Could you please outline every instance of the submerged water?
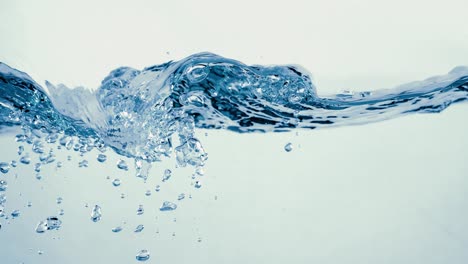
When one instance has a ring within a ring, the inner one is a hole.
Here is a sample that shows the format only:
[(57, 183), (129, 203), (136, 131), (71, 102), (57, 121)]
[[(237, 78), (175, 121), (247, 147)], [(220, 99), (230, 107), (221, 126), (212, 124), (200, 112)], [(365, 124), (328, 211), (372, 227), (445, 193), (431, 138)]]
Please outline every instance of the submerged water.
[[(414, 113), (438, 113), (453, 103), (468, 100), (468, 67), (458, 67), (445, 75), (403, 85), (390, 90), (354, 93), (346, 92), (326, 97), (319, 97), (308, 72), (298, 66), (248, 66), (236, 61), (207, 53), (193, 55), (183, 60), (153, 66), (140, 70), (124, 67), (112, 71), (102, 82), (101, 86), (93, 91), (81, 87), (72, 89), (62, 85), (54, 85), (47, 82), (45, 88), (39, 85), (27, 75), (4, 64), (0, 64), (0, 130), (5, 134), (20, 129), (20, 133), (16, 135), (16, 140), (20, 145), (17, 151), (19, 156), (18, 161), (4, 161), (0, 163), (0, 172), (7, 175), (16, 166), (32, 166), (37, 180), (43, 179), (44, 167), (62, 167), (65, 161), (57, 159), (56, 152), (51, 146), (64, 150), (73, 150), (81, 155), (77, 165), (83, 169), (91, 165), (85, 154), (92, 151), (100, 152), (94, 159), (100, 163), (108, 163), (108, 148), (122, 157), (114, 167), (126, 173), (131, 168), (128, 163), (129, 159), (134, 160), (135, 174), (146, 182), (152, 163), (174, 156), (178, 167), (194, 167), (191, 174), (192, 188), (197, 189), (202, 187), (203, 167), (207, 161), (208, 156), (199, 138), (195, 136), (195, 128), (224, 129), (240, 133), (257, 132), (280, 132), (295, 129), (311, 129), (369, 123)], [(53, 233), (60, 229), (64, 212), (62, 208), (56, 215), (49, 215), (39, 220), (34, 228), (36, 233)], [(4, 219), (21, 217), (21, 211), (13, 210), (7, 214), (2, 210), (7, 204), (5, 194), (9, 186), (7, 179), (0, 179), (0, 213)], [(86, 204), (88, 222), (97, 223), (106, 217), (105, 208), (98, 204)], [(177, 209), (177, 202), (187, 199), (185, 193), (181, 193), (171, 201), (163, 200), (157, 210), (166, 213)], [(111, 231), (117, 233), (127, 229), (134, 233), (145, 232), (144, 225), (139, 224), (135, 227), (114, 226)], [(147, 261), (150, 255), (148, 249), (140, 249), (135, 258), (139, 261)], [(108, 176), (110, 186), (119, 189), (124, 179)], [(161, 178), (161, 184), (172, 180), (172, 171), (165, 168)], [(139, 203), (133, 210), (133, 214), (139, 217), (145, 213), (145, 207)], [(285, 152), (295, 151), (296, 145), (289, 143), (283, 146)], [(161, 186), (157, 185), (150, 190), (144, 190), (146, 196), (159, 191)], [(59, 196), (56, 201), (59, 206), (64, 200)], [(127, 194), (121, 192), (121, 198), (125, 199)]]

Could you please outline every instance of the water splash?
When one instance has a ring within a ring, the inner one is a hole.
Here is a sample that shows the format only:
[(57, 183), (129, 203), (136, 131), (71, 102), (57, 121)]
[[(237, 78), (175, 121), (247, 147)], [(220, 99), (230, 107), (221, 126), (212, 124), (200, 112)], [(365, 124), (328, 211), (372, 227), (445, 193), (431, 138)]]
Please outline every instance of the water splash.
[[(238, 132), (250, 132), (287, 131), (295, 128), (314, 129), (324, 127), (360, 124), (379, 121), (411, 113), (437, 113), (454, 103), (464, 101), (468, 98), (468, 67), (457, 67), (446, 75), (404, 85), (391, 90), (354, 93), (350, 92), (322, 98), (317, 96), (316, 89), (307, 71), (298, 66), (250, 66), (209, 53), (199, 53), (176, 62), (172, 61), (140, 70), (124, 67), (112, 71), (102, 82), (96, 92), (83, 88), (69, 89), (63, 85), (56, 85), (46, 82), (46, 88), (40, 86), (26, 74), (0, 63), (0, 128), (5, 132), (8, 127), (22, 126), (25, 132), (17, 137), (18, 141), (33, 142), (33, 151), (44, 154), (42, 144), (33, 137), (39, 133), (46, 133), (48, 142), (58, 141), (63, 147), (85, 153), (95, 148), (103, 152), (108, 146), (119, 154), (139, 161), (153, 162), (170, 155), (175, 150), (179, 166), (204, 166), (207, 156), (200, 142), (194, 136), (194, 128), (225, 129)], [(126, 164), (120, 162), (117, 167), (127, 170)], [(27, 162), (26, 155), (20, 161)]]

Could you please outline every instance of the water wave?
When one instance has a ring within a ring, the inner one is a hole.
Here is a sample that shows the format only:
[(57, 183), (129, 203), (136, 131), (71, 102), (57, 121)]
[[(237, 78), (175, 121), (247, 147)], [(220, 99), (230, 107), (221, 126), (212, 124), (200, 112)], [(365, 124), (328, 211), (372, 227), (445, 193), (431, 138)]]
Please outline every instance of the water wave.
[(173, 61), (139, 70), (128, 67), (122, 67), (112, 71), (95, 91), (83, 88), (70, 89), (64, 85), (54, 85), (48, 82), (42, 87), (26, 74), (0, 62), (0, 128), (23, 126), (24, 133), (16, 137), (31, 143), (34, 137), (45, 132), (48, 141), (58, 141), (64, 146), (85, 152), (95, 147), (101, 148), (110, 147), (120, 154), (142, 161), (152, 162), (171, 155), (175, 151), (179, 165), (202, 166), (208, 157), (201, 144), (194, 136), (194, 127), (210, 129), (226, 129), (237, 132), (280, 132), (297, 128), (310, 129), (375, 122), (412, 113), (438, 113), (453, 103), (468, 100), (468, 67), (458, 67), (445, 75), (407, 84), (388, 90), (355, 93), (349, 92), (327, 97), (319, 97), (308, 72), (299, 66), (249, 66), (237, 61), (209, 53), (199, 53), (178, 61)]

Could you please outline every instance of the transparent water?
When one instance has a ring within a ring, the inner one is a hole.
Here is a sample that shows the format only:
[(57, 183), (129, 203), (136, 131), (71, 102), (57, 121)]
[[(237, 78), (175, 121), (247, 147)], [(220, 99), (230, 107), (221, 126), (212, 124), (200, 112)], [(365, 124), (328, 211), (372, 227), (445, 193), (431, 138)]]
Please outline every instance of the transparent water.
[[(466, 112), (465, 104), (445, 115), (409, 116), (380, 124), (315, 130), (319, 128), (369, 123), (416, 112), (438, 113), (454, 102), (461, 102), (467, 99), (467, 69), (460, 66), (446, 75), (402, 86), (395, 90), (340, 94), (325, 98), (318, 97), (308, 75), (290, 66), (251, 67), (210, 54), (200, 54), (176, 63), (152, 67), (147, 70), (158, 69), (156, 77), (139, 79), (135, 71), (127, 68), (112, 72), (97, 92), (49, 85), (48, 93), (23, 73), (2, 65), (2, 146), (7, 147), (2, 155), (3, 189), (2, 239), (16, 242), (2, 247), (8, 262), (35, 262), (61, 258), (70, 261), (70, 254), (77, 254), (76, 264), (84, 261), (114, 263), (155, 259), (179, 264), (190, 260), (238, 263), (247, 254), (253, 263), (270, 259), (280, 263), (292, 260), (296, 262), (356, 259), (364, 252), (373, 251), (365, 257), (370, 260), (386, 254), (377, 250), (388, 242), (382, 236), (399, 245), (392, 250), (403, 250), (430, 235), (448, 243), (464, 243), (458, 227), (450, 224), (452, 217), (467, 218), (451, 207), (466, 203), (463, 198), (466, 171), (465, 158), (452, 149), (467, 148), (465, 123), (450, 120), (462, 120)], [(180, 93), (175, 87), (189, 78), (183, 76), (198, 69), (205, 69)], [(303, 244), (321, 246), (320, 252), (308, 253), (295, 246)], [(419, 250), (435, 247), (444, 250), (432, 237), (430, 244), (417, 244)], [(229, 76), (210, 76), (218, 67), (228, 67)], [(270, 254), (264, 248), (283, 249), (284, 253)], [(120, 87), (106, 88), (109, 81), (123, 83)], [(448, 206), (441, 205), (438, 197), (447, 195)], [(140, 91), (155, 92), (151, 95), (133, 97)], [(164, 98), (154, 90), (169, 89)], [(241, 82), (242, 90), (226, 89)], [(121, 81), (130, 71), (134, 79)], [(267, 91), (266, 95), (254, 93), (258, 88)], [(273, 95), (269, 94), (283, 87), (286, 91)], [(175, 254), (173, 247), (179, 248), (185, 254)], [(273, 133), (266, 139), (259, 131)], [(255, 249), (257, 245), (266, 243), (270, 245)], [(215, 94), (208, 89), (219, 86)], [(211, 150), (208, 163), (206, 149)], [(217, 162), (229, 167), (216, 167)], [(397, 253), (392, 261), (403, 255)], [(148, 104), (142, 111), (140, 104)], [(348, 249), (355, 253), (343, 254)]]

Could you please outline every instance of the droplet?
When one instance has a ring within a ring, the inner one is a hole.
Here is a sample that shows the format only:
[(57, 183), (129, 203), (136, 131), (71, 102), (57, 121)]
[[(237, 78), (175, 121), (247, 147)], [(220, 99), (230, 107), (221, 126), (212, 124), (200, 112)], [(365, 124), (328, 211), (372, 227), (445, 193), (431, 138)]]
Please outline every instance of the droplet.
[(11, 216), (14, 218), (21, 216), (20, 215), (20, 211), (19, 210), (15, 210), (11, 212)]
[(36, 179), (39, 180), (41, 180), (43, 176), (41, 174), (37, 173), (36, 175)]
[(0, 192), (6, 191), (8, 187), (8, 183), (4, 180), (0, 180)]
[(83, 160), (79, 162), (78, 165), (80, 168), (83, 167), (88, 167), (88, 161), (87, 160)]
[(91, 215), (91, 220), (94, 222), (98, 222), (101, 218), (102, 217), (101, 208), (99, 205), (95, 205), (92, 210)]
[(151, 190), (147, 190), (145, 193), (146, 196), (151, 196)]
[(0, 172), (5, 174), (9, 172), (10, 168), (9, 164), (6, 162), (0, 162)]
[(56, 200), (57, 205), (58, 204), (61, 204), (63, 202), (63, 198), (62, 197), (58, 197)]
[(63, 165), (63, 163), (61, 162), (57, 162), (57, 166), (56, 164), (57, 168), (61, 168)]
[(32, 202), (29, 201), (27, 204), (27, 207), (32, 207)]
[(10, 163), (11, 167), (17, 167), (17, 161), (16, 160), (12, 160)]
[(149, 251), (144, 249), (139, 252), (138, 253), (136, 256), (136, 260), (141, 261), (147, 261), (150, 257)]
[(155, 190), (157, 192), (161, 191), (160, 190), (160, 185), (156, 185)]
[(178, 206), (174, 203), (167, 201), (163, 202), (163, 203), (160, 208), (160, 211), (171, 211), (176, 209), (177, 207)]
[(285, 151), (288, 152), (292, 151), (293, 147), (292, 148), (292, 143), (287, 143), (284, 147)]
[(137, 226), (134, 231), (135, 233), (139, 233), (143, 231), (144, 227), (145, 226), (141, 224)]
[(178, 199), (179, 201), (184, 199), (185, 197), (185, 195), (186, 194), (182, 193), (178, 195)]
[(164, 182), (170, 179), (171, 175), (172, 175), (172, 171), (170, 169), (166, 169), (164, 172), (164, 173), (162, 181)]
[(123, 227), (119, 226), (112, 228), (112, 232), (117, 233), (123, 230)]
[(120, 179), (114, 179), (112, 182), (113, 186), (117, 187), (121, 185), (121, 183)]
[(141, 215), (145, 212), (144, 211), (143, 205), (139, 205), (138, 209), (137, 210), (137, 215)]
[(97, 156), (97, 160), (102, 163), (106, 161), (107, 160), (107, 156), (104, 154), (100, 154)]
[(63, 214), (64, 216), (64, 209), (60, 209), (58, 213), (58, 214), (62, 216)]
[(117, 164), (117, 166), (119, 169), (127, 171), (128, 170), (128, 166), (126, 162), (123, 160), (119, 160)]

